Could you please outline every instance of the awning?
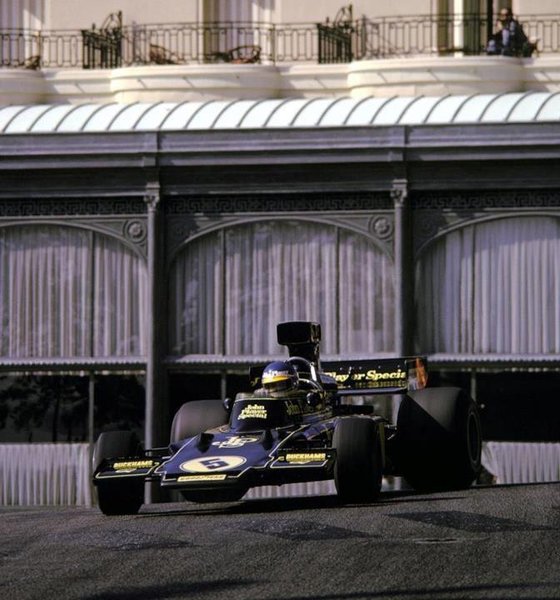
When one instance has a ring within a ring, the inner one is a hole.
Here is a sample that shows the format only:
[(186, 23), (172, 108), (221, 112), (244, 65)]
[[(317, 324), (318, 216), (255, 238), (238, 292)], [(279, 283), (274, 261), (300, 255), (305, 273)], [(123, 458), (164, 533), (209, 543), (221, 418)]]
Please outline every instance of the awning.
[(202, 102), (187, 101), (182, 103), (166, 102), (122, 104), (101, 104), (12, 105), (0, 107), (0, 134), (162, 131), (200, 130), (221, 130), (371, 126), (546, 122), (560, 120), (560, 92), (526, 92), (518, 93), (435, 96), (419, 96), (383, 98), (370, 97), (362, 99), (340, 98), (239, 100), (214, 100)]

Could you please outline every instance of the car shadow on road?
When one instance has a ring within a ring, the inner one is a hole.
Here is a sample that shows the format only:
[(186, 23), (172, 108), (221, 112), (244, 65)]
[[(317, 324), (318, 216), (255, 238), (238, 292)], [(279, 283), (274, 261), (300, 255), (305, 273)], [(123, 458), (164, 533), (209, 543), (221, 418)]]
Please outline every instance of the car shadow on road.
[(388, 505), (408, 503), (418, 503), (457, 500), (463, 499), (465, 495), (444, 495), (439, 498), (435, 495), (428, 495), (409, 490), (401, 491), (383, 492), (377, 502), (364, 504), (342, 504), (336, 495), (327, 495), (299, 497), (265, 498), (251, 498), (229, 503), (211, 503), (175, 502), (145, 505), (138, 515), (145, 517), (180, 516), (187, 515), (191, 516), (217, 514), (255, 514), (327, 509), (335, 510), (343, 508), (360, 507), (382, 508)]

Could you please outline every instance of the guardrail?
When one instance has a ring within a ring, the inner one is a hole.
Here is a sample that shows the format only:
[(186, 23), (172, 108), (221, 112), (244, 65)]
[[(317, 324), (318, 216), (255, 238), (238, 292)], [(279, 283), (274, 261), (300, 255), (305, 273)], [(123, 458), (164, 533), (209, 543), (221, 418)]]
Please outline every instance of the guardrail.
[(91, 461), (89, 444), (83, 443), (15, 443), (11, 444), (0, 444), (0, 506), (21, 505), (69, 505), (92, 506), (92, 487), (90, 481), (91, 472), (90, 465)]
[[(91, 507), (95, 502), (90, 481), (90, 449), (87, 443), (35, 443), (31, 444), (0, 444), (0, 506), (61, 505), (73, 505)], [(532, 483), (560, 481), (560, 443), (550, 443), (496, 442), (490, 441), (483, 444), (482, 463), (497, 484)], [(273, 498), (297, 495), (333, 494), (335, 490), (332, 482), (316, 482), (278, 487), (255, 488), (249, 492), (247, 498)]]
[[(336, 63), (356, 60), (424, 55), (483, 54), (488, 36), (488, 22), (485, 15), (465, 15), (435, 16), (424, 15), (394, 18), (362, 19), (340, 23), (275, 24), (247, 22), (153, 24), (124, 26), (120, 28), (74, 31), (53, 30), (49, 31), (11, 30), (0, 31), (0, 68), (106, 68), (147, 64), (196, 64), (218, 62), (261, 62), (265, 63), (306, 62)], [(560, 15), (518, 16), (527, 35), (537, 41), (538, 52), (560, 53)]]

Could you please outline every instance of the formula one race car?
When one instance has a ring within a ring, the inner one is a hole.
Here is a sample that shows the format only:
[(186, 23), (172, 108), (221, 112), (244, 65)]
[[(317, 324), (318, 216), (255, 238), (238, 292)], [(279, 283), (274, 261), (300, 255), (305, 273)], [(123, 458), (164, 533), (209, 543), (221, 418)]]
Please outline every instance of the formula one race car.
[[(144, 482), (157, 480), (162, 488), (179, 491), (186, 500), (197, 502), (236, 501), (252, 487), (334, 479), (339, 500), (346, 503), (374, 502), (380, 494), (383, 475), (402, 475), (416, 490), (429, 491), (458, 489), (470, 486), (480, 470), (481, 450), (481, 430), (478, 410), (474, 401), (460, 388), (427, 388), (426, 360), (421, 357), (337, 362), (321, 364), (319, 355), (320, 325), (308, 322), (289, 322), (277, 325), (278, 342), (288, 347), (289, 357), (285, 362), (252, 368), (250, 372), (252, 392), (238, 394), (235, 400), (199, 400), (185, 403), (173, 418), (169, 447), (143, 450), (131, 431), (102, 432), (96, 443), (93, 460), (93, 482), (96, 487), (101, 511), (107, 515), (137, 513), (144, 500)], [(378, 394), (402, 396), (395, 425), (375, 414), (372, 404), (363, 403), (363, 399)], [(351, 396), (361, 396), (362, 404), (352, 403)]]

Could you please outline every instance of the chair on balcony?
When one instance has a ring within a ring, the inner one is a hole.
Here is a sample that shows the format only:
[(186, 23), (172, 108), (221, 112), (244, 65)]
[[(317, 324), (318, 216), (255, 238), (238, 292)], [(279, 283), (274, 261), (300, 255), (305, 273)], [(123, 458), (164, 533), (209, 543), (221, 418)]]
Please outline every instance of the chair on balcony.
[(229, 50), (225, 52), (215, 52), (210, 55), (211, 60), (215, 62), (222, 62), (234, 64), (249, 64), (260, 63), (261, 47), (257, 45), (242, 45)]
[(29, 57), (24, 61), (24, 65), (23, 65), (25, 69), (33, 70), (37, 70), (41, 68), (41, 56), (39, 55), (35, 55), (30, 57)]
[(166, 65), (175, 65), (187, 62), (183, 58), (163, 46), (152, 44), (149, 45), (149, 64)]

